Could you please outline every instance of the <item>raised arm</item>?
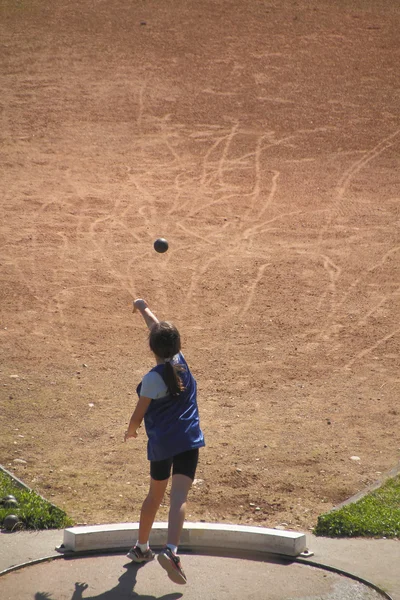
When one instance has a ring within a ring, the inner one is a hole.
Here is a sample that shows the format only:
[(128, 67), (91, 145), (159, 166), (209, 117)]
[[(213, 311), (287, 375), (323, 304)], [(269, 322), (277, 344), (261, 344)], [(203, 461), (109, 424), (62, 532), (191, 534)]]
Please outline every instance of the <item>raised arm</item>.
[(147, 304), (145, 300), (141, 299), (136, 299), (133, 303), (133, 312), (139, 311), (142, 315), (149, 330), (155, 324), (159, 322), (156, 316), (152, 313)]

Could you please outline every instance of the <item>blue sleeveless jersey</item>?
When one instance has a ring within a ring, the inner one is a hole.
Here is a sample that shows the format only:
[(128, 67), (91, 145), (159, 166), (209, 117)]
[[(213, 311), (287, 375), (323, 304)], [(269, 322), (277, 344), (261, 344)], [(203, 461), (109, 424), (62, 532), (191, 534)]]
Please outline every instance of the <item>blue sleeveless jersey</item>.
[[(176, 396), (168, 395), (158, 399), (152, 399), (144, 417), (144, 421), (148, 440), (147, 450), (148, 460), (153, 461), (163, 460), (189, 450), (199, 448), (205, 445), (203, 434), (201, 430), (197, 402), (197, 385), (182, 354), (178, 354), (176, 364), (180, 364), (183, 368), (179, 373), (186, 390)], [(162, 377), (164, 364), (155, 366), (151, 371), (155, 371)], [(140, 397), (141, 382), (137, 388), (137, 392)]]

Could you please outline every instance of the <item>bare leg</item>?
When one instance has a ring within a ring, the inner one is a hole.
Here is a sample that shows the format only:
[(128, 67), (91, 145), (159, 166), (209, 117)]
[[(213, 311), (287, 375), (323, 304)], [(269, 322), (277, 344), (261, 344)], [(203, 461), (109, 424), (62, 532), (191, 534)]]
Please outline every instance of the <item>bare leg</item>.
[(158, 481), (151, 478), (149, 491), (147, 496), (142, 505), (140, 518), (138, 542), (144, 544), (149, 540), (150, 532), (156, 515), (165, 493), (165, 492), (169, 479)]
[(178, 547), (185, 518), (186, 510), (186, 502), (188, 493), (192, 485), (192, 480), (188, 476), (180, 474), (176, 474), (172, 476), (172, 483), (170, 497), (170, 506), (168, 526), (168, 543)]

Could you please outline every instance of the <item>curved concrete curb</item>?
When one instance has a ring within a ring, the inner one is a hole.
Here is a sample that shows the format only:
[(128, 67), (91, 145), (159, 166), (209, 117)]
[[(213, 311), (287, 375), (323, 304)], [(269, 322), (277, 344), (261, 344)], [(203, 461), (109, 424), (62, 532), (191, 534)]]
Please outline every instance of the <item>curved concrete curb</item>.
[(22, 569), (29, 566), (32, 566), (46, 562), (48, 562), (62, 558), (64, 558), (59, 554), (55, 555), (51, 555), (37, 559), (35, 559), (21, 563), (0, 571), (0, 577), (8, 574)]
[[(206, 549), (210, 549), (227, 551), (234, 550), (250, 551), (256, 553), (270, 553), (293, 557), (301, 555), (310, 556), (306, 546), (306, 534), (289, 531), (285, 531), (256, 527), (249, 527), (224, 524), (202, 523), (185, 523), (180, 540), (180, 548), (200, 551)], [(133, 545), (137, 539), (139, 526), (138, 522), (95, 526), (84, 526), (65, 529), (63, 543), (57, 550), (61, 552), (73, 552), (124, 549)], [(150, 537), (150, 544), (155, 548), (165, 546), (168, 523), (154, 523)]]
[(373, 583), (359, 576), (346, 571), (342, 569), (313, 561), (307, 560), (303, 558), (296, 557), (293, 561), (295, 563), (317, 568), (333, 573), (344, 576), (360, 583), (374, 590), (388, 600), (393, 600), (393, 598), (385, 591)]
[[(305, 541), (305, 535), (262, 528), (227, 525), (201, 524), (185, 524), (185, 534), (186, 542), (181, 548), (190, 546), (191, 551), (198, 550), (200, 554), (217, 554), (234, 557), (237, 553), (256, 560), (271, 560), (271, 554), (277, 554), (285, 562), (307, 566), (334, 573), (353, 580), (374, 590), (387, 600), (394, 600), (389, 594), (370, 581), (342, 569), (313, 561), (305, 558), (313, 554), (306, 550), (296, 556), (273, 552), (269, 549), (272, 547), (281, 549), (289, 543), (288, 547), (295, 548), (296, 539), (301, 548)], [(115, 544), (119, 543), (117, 538), (124, 532), (136, 536), (138, 531), (138, 524), (120, 524), (114, 525), (91, 527), (76, 527), (64, 531), (64, 539), (76, 542), (82, 547), (87, 546), (86, 550), (74, 550), (63, 544), (56, 550), (60, 553), (25, 562), (8, 568), (0, 572), (0, 577), (27, 567), (64, 558), (79, 558), (104, 554), (119, 553), (131, 546), (116, 548)], [(156, 523), (154, 534), (151, 540), (154, 548), (164, 545), (167, 523)], [(113, 548), (99, 547), (95, 550), (94, 546), (106, 541), (107, 537)], [(163, 537), (162, 544), (157, 542)], [(191, 546), (190, 539), (195, 543)], [(252, 544), (256, 543), (256, 548)]]

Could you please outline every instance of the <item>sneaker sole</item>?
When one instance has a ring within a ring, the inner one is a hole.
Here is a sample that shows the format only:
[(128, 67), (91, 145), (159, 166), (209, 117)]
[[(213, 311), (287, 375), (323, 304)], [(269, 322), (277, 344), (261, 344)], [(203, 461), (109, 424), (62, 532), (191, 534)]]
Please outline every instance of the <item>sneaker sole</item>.
[(187, 583), (185, 578), (177, 569), (170, 559), (164, 553), (158, 554), (158, 561), (161, 566), (167, 573), (170, 580), (177, 584), (183, 585)]
[(140, 559), (136, 557), (136, 555), (128, 553), (126, 556), (133, 562), (140, 564), (150, 562), (153, 560), (154, 560), (154, 555), (152, 558), (146, 559)]

